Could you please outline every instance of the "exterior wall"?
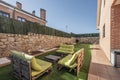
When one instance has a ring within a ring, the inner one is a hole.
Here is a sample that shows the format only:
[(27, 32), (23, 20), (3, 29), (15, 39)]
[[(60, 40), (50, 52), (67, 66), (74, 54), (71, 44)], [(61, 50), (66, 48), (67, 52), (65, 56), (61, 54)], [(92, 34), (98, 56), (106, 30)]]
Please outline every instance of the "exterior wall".
[[(111, 47), (110, 42), (111, 44), (111, 37), (110, 39), (111, 34), (110, 36), (111, 32), (111, 6), (114, 0), (105, 0), (105, 6), (104, 4), (104, 0), (102, 0), (101, 7), (100, 23), (99, 27), (100, 33), (100, 45), (103, 50), (110, 61), (110, 57), (111, 53), (110, 55), (111, 51)], [(103, 27), (105, 24), (105, 36), (103, 39)]]
[(112, 6), (111, 17), (112, 15), (111, 20), (111, 48), (114, 49), (118, 49), (119, 51), (120, 47), (120, 4), (118, 5)]
[[(42, 25), (46, 25), (46, 21), (40, 18), (38, 18), (33, 15), (31, 15), (22, 11), (23, 10), (20, 10), (14, 7), (9, 6), (0, 2), (0, 11), (2, 11), (10, 14), (10, 18), (18, 19), (17, 18), (18, 16), (24, 18), (29, 21), (34, 22), (36, 22)], [(15, 14), (13, 13), (15, 10)]]
[[(120, 51), (120, 41), (119, 43), (120, 37), (120, 1), (118, 0), (106, 0), (105, 5), (104, 7), (104, 0), (102, 0), (101, 11), (102, 12), (98, 14), (100, 14), (100, 25), (96, 26), (99, 28), (100, 32), (100, 45), (103, 50), (108, 58), (111, 62), (114, 67), (115, 65), (115, 58), (116, 60), (115, 55), (115, 51)], [(103, 27), (105, 24), (105, 37), (103, 37)]]
[(10, 52), (10, 50), (16, 50), (26, 52), (28, 52), (28, 50), (35, 51), (33, 50), (48, 49), (58, 46), (63, 43), (74, 43), (75, 39), (73, 38), (68, 38), (53, 36), (46, 35), (36, 34), (32, 34), (32, 33), (27, 35), (23, 35), (9, 34), (4, 34), (0, 33), (0, 57), (7, 56), (9, 56)]
[(116, 51), (120, 51), (120, 4), (112, 6), (111, 11), (111, 62), (113, 65), (114, 67), (116, 64), (115, 50)]

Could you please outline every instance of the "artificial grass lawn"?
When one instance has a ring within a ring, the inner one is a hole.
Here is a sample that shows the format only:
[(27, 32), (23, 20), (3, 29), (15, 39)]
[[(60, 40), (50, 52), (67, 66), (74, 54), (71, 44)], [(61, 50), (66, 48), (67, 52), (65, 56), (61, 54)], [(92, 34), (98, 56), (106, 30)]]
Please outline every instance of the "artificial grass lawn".
[[(59, 71), (58, 69), (57, 71), (57, 63), (55, 63), (54, 62), (53, 67), (51, 71), (51, 72), (45, 74), (36, 80), (87, 80), (87, 79), (89, 68), (91, 57), (91, 46), (93, 45), (89, 44), (76, 44), (75, 47), (75, 51), (79, 50), (80, 48), (84, 48), (85, 50), (84, 59), (84, 63), (82, 68), (78, 76), (74, 75), (73, 72), (69, 72), (69, 70), (65, 68), (63, 68)], [(0, 68), (0, 80), (17, 80), (13, 77), (12, 77), (11, 73), (12, 69), (11, 71), (11, 66), (10, 65)], [(51, 54), (56, 54), (55, 51), (51, 51), (53, 52), (50, 52), (36, 57), (44, 60), (45, 60), (44, 57), (45, 56)]]

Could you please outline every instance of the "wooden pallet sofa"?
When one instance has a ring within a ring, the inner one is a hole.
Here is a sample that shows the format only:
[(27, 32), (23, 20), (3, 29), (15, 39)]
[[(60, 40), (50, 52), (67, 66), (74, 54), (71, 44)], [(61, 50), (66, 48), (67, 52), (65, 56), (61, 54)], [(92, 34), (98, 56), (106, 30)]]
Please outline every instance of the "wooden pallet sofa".
[(79, 75), (78, 74), (83, 64), (84, 58), (84, 49), (81, 49), (79, 50), (72, 55), (70, 54), (58, 61), (58, 67), (59, 71), (62, 67), (66, 67), (70, 69), (70, 70), (74, 70), (75, 74)]
[(61, 47), (57, 48), (59, 49), (55, 51), (58, 53), (69, 54), (73, 54), (74, 52), (74, 45), (71, 45), (63, 44), (59, 46)]
[(37, 59), (33, 56), (26, 54), (22, 52), (15, 51), (11, 51), (11, 56), (12, 68), (13, 76), (20, 80), (34, 80), (39, 77), (43, 74), (50, 71), (52, 67), (52, 63), (39, 59)]

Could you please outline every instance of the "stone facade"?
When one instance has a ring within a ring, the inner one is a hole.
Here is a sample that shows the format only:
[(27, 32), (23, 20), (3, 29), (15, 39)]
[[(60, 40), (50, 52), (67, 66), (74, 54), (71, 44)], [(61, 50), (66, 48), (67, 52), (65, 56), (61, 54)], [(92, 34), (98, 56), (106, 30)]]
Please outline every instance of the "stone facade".
[(83, 43), (89, 43), (93, 44), (94, 43), (98, 44), (99, 42), (99, 37), (79, 37), (81, 38), (76, 38), (76, 42), (78, 39), (78, 42)]
[(34, 50), (32, 51), (43, 49), (48, 49), (58, 46), (63, 43), (73, 43), (75, 41), (74, 38), (68, 38), (53, 36), (46, 35), (36, 34), (29, 33), (28, 35), (22, 35), (10, 34), (6, 34), (0, 33), (0, 57), (7, 56), (9, 56), (10, 52), (10, 50), (17, 50), (19, 51), (28, 52), (28, 50)]

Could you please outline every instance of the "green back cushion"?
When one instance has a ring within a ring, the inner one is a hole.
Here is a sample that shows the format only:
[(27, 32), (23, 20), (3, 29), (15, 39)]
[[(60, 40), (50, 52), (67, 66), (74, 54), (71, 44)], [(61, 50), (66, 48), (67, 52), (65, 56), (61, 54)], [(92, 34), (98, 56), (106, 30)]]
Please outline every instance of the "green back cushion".
[(59, 49), (60, 50), (66, 51), (73, 52), (74, 48), (74, 45), (67, 45), (63, 44), (65, 45), (61, 45)]
[(78, 55), (80, 53), (81, 49), (76, 52), (73, 54), (77, 54)]
[(40, 71), (41, 70), (41, 66), (37, 63), (35, 57), (32, 57), (31, 61), (31, 65), (32, 69), (36, 71)]
[(25, 56), (23, 52), (20, 52), (13, 50), (11, 51), (12, 55), (14, 55), (23, 59), (25, 58)]
[(35, 57), (27, 54), (22, 53), (24, 52), (19, 52), (14, 50), (10, 51), (12, 52), (12, 55), (14, 55), (23, 59), (25, 59), (29, 61), (31, 61), (31, 68), (36, 71), (40, 71), (41, 70), (41, 66), (37, 63)]
[(78, 51), (74, 53), (70, 60), (69, 60), (64, 64), (69, 65), (75, 64), (74, 63), (77, 59), (78, 55), (81, 50), (78, 50)]
[(75, 64), (74, 63), (76, 60), (78, 55), (77, 54), (73, 54), (73, 55), (70, 60), (69, 60), (64, 64), (69, 65)]

